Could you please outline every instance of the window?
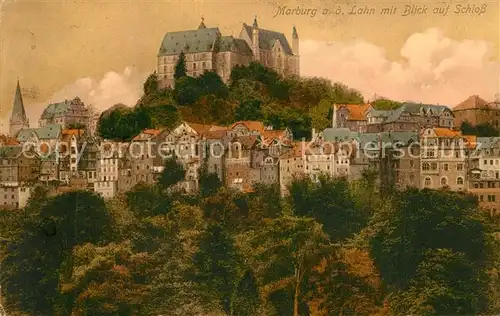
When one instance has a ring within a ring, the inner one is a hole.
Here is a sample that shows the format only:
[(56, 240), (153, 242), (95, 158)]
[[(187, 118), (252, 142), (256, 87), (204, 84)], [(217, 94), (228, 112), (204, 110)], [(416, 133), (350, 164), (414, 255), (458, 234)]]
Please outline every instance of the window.
[(456, 183), (457, 181), (457, 185), (463, 185), (464, 183), (464, 179), (462, 177), (458, 177)]
[(431, 165), (431, 169), (433, 170), (437, 170), (437, 163), (435, 162), (434, 161)]
[(425, 186), (428, 187), (426, 186), (431, 186), (431, 179), (430, 177), (426, 177), (424, 183)]
[(426, 170), (425, 171), (429, 170), (429, 164), (427, 163), (423, 163), (422, 168), (422, 170)]
[(495, 202), (495, 197), (496, 199), (495, 195), (488, 195), (488, 202)]
[(449, 169), (449, 165), (447, 164), (443, 164), (443, 169), (444, 171), (448, 171)]
[(463, 164), (459, 163), (458, 165), (457, 163), (457, 171), (462, 171), (463, 169)]
[(447, 184), (447, 178), (446, 177), (442, 177), (440, 182), (441, 184), (441, 186), (446, 186)]

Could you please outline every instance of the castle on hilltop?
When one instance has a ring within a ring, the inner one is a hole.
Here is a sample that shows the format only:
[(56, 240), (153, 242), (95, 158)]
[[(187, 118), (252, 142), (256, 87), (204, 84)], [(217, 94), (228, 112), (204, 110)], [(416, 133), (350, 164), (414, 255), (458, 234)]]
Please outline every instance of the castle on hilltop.
[(256, 16), (251, 27), (244, 22), (238, 38), (231, 36), (222, 36), (218, 28), (206, 28), (203, 17), (198, 29), (175, 32), (170, 32), (165, 35), (159, 50), (157, 64), (157, 73), (160, 86), (164, 87), (173, 86), (175, 67), (181, 52), (185, 54), (187, 74), (194, 77), (201, 74), (205, 71), (216, 71), (226, 83), (230, 78), (231, 70), (238, 65), (247, 65), (254, 60), (285, 76), (299, 76), (299, 39), (295, 25), (292, 30), (292, 46), (283, 33), (259, 28)]

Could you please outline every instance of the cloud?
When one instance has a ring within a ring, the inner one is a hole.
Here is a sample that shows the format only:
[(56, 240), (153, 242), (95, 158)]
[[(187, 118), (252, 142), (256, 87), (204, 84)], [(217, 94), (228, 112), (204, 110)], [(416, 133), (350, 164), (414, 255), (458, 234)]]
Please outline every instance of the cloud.
[[(488, 100), (493, 100), (496, 94), (500, 92), (500, 63), (491, 61), (493, 46), (489, 43), (478, 40), (468, 40), (458, 41), (447, 37), (440, 29), (432, 28), (422, 32), (411, 35), (400, 49), (400, 60), (394, 62), (388, 58), (383, 48), (361, 40), (331, 43), (315, 41), (301, 41), (301, 75), (306, 76), (316, 76), (328, 78), (335, 82), (341, 82), (362, 92), (366, 99), (373, 99), (374, 94), (397, 100), (439, 104), (454, 106), (469, 96), (477, 94)], [(107, 73), (100, 79), (85, 77), (65, 86), (48, 100), (42, 103), (30, 105), (27, 111), (32, 126), (36, 126), (43, 109), (51, 102), (58, 102), (79, 96), (85, 104), (90, 104), (101, 112), (119, 102), (130, 106), (135, 104), (142, 94), (142, 85), (148, 75), (132, 67), (126, 67), (121, 73), (112, 71)], [(2, 123), (8, 128), (8, 119)]]
[[(132, 67), (126, 67), (121, 73), (112, 71), (105, 73), (102, 78), (98, 79), (87, 77), (79, 78), (74, 82), (63, 87), (43, 103), (31, 104), (26, 108), (31, 127), (38, 126), (38, 121), (43, 111), (48, 104), (72, 99), (77, 96), (87, 105), (92, 105), (99, 113), (118, 103), (122, 103), (129, 106), (133, 106), (142, 95), (142, 85), (149, 74), (141, 73), (136, 69)], [(8, 121), (6, 120), (3, 125), (8, 127)], [(9, 112), (7, 117), (11, 117)]]
[(312, 41), (301, 42), (301, 75), (325, 77), (335, 82), (341, 82), (362, 92), (366, 98), (371, 99), (376, 95), (398, 100), (449, 105), (453, 107), (471, 95), (477, 94), (488, 100), (493, 100), (500, 91), (500, 63), (491, 61), (493, 46), (489, 43), (477, 40), (469, 40), (457, 41), (447, 37), (440, 29), (433, 28), (411, 35), (400, 49), (401, 61), (392, 61), (388, 59), (383, 48), (361, 40), (349, 42), (336, 42), (332, 43)]

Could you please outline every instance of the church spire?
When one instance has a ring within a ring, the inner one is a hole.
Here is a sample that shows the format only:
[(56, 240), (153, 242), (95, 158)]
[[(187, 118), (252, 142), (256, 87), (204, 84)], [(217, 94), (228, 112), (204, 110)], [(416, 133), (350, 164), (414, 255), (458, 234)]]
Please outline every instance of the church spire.
[(22, 96), (19, 80), (18, 79), (17, 84), (16, 91), (13, 104), (12, 113), (10, 119), (10, 132), (11, 136), (15, 136), (20, 129), (29, 127), (29, 123), (26, 114), (23, 101)]
[(253, 24), (253, 28), (258, 28), (257, 17), (255, 14)]
[(198, 28), (199, 29), (205, 29), (206, 27), (204, 23), (204, 18), (202, 14), (201, 21), (201, 22)]
[(26, 114), (22, 97), (20, 85), (19, 80), (17, 82), (16, 92), (14, 100), (12, 113), (11, 117), (14, 119), (25, 120), (26, 118)]

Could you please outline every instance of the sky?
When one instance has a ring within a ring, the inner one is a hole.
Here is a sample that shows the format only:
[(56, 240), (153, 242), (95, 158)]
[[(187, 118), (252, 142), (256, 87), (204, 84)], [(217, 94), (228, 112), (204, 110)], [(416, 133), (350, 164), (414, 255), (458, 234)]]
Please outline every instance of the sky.
[[(368, 1), (340, 0), (326, 1), (322, 0), (280, 1), (276, 0), (160, 1), (80, 1), (22, 1), (0, 0), (0, 119), (6, 132), (17, 80), (21, 83), (25, 105), (31, 125), (35, 126), (44, 107), (49, 103), (78, 97), (99, 110), (103, 110), (117, 103), (133, 105), (140, 96), (144, 79), (154, 70), (159, 47), (165, 32), (198, 28), (202, 15), (207, 27), (218, 27), (223, 35), (239, 35), (243, 21), (250, 25), (256, 14), (260, 28), (281, 31), (291, 40), (292, 26), (296, 26), (299, 34), (301, 75), (325, 77), (360, 90), (367, 99), (381, 96), (397, 100), (441, 104), (454, 106), (474, 93), (491, 102), (500, 91), (500, 8), (498, 0), (441, 2), (424, 0), (374, 0)], [(278, 8), (316, 9), (315, 14), (299, 15), (277, 15)], [(405, 8), (410, 2), (414, 13), (419, 8), (427, 7), (426, 14), (403, 16)], [(375, 8), (374, 15), (348, 14), (354, 6), (359, 9)], [(457, 5), (475, 7), (476, 13), (455, 13)], [(381, 9), (395, 7), (396, 15), (382, 14)], [(338, 6), (342, 7), (343, 15), (334, 14)], [(434, 8), (444, 8), (434, 14)], [(326, 9), (333, 14), (324, 14)]]

